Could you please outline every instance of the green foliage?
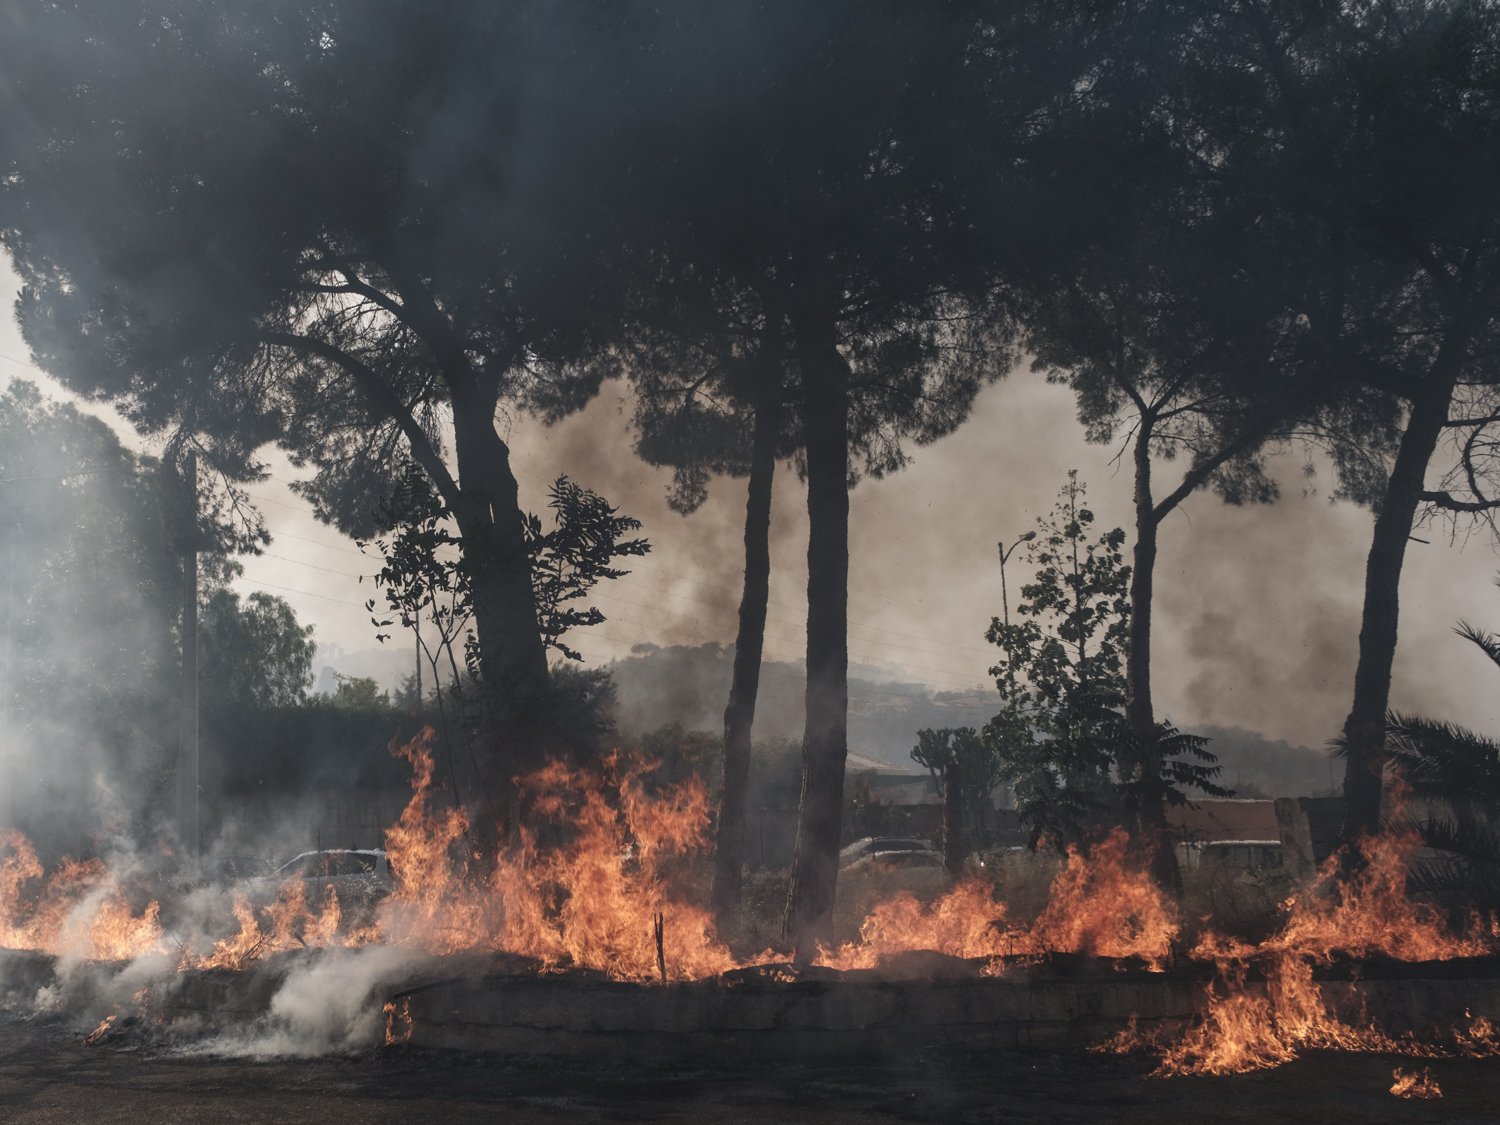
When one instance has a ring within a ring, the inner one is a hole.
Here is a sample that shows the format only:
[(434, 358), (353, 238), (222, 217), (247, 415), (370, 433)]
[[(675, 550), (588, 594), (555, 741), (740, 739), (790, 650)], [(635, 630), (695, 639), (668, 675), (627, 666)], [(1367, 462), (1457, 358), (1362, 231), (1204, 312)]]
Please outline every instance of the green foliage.
[[(386, 602), (382, 613), (372, 597), (365, 604), (378, 631), (396, 625), (435, 631), (437, 640), (422, 642), (435, 672), (446, 672), (457, 683), (461, 660), (470, 676), (477, 677), (478, 669), (471, 625), (473, 614), (472, 575), (460, 552), (462, 540), (446, 507), (414, 466), (409, 466), (387, 509), (386, 519), (399, 529), (393, 535), (375, 539), (372, 544), (385, 561), (373, 580)], [(602, 579), (616, 579), (628, 573), (611, 565), (616, 558), (645, 556), (651, 548), (648, 540), (621, 538), (641, 526), (638, 520), (620, 515), (604, 498), (561, 475), (550, 488), (549, 501), (554, 527), (544, 531), (540, 517), (528, 513), (524, 519), (524, 537), (531, 564), (531, 581), (543, 643), (572, 660), (582, 660), (581, 654), (561, 639), (570, 629), (601, 624), (606, 618), (596, 607), (574, 606)], [(389, 640), (389, 632), (377, 631), (377, 640)]]
[(357, 677), (335, 673), (337, 685), (330, 701), (334, 707), (345, 710), (366, 711), (376, 711), (391, 710), (390, 695), (380, 689), (376, 680), (370, 677)]
[(200, 607), (199, 632), (199, 679), (201, 692), (208, 706), (225, 705), (269, 707), (294, 705), (305, 701), (311, 684), (314, 655), (313, 627), (300, 625), (293, 610), (285, 600), (262, 591), (253, 592), (244, 600), (227, 588), (213, 591)]
[(569, 629), (601, 624), (606, 617), (595, 607), (579, 608), (570, 604), (584, 598), (601, 579), (618, 579), (629, 572), (609, 565), (617, 558), (645, 556), (651, 548), (645, 539), (623, 539), (624, 534), (641, 528), (639, 520), (619, 514), (604, 498), (561, 475), (550, 488), (549, 505), (554, 517), (554, 528), (544, 533), (540, 518), (528, 513), (525, 522), (525, 538), (532, 565), (532, 583), (543, 641), (572, 661), (582, 660), (581, 654), (560, 640)]
[[(1448, 721), (1392, 711), (1387, 714), (1385, 749), (1405, 785), (1415, 796), (1435, 798), (1450, 804), (1460, 820), (1482, 819), (1500, 809), (1500, 740)], [(1462, 621), (1454, 631), (1474, 645), (1490, 663), (1500, 670), (1500, 637)], [(1344, 737), (1334, 739), (1330, 747), (1341, 757), (1346, 750)]]
[(549, 729), (560, 748), (579, 758), (595, 757), (610, 749), (616, 734), (616, 688), (609, 668), (585, 668), (571, 663), (559, 663), (553, 667), (551, 694), (548, 703), (552, 713)]
[[(1460, 725), (1417, 715), (1389, 712), (1387, 719), (1385, 748), (1400, 778), (1413, 796), (1438, 802), (1415, 826), (1433, 853), (1415, 867), (1412, 883), (1415, 888), (1434, 893), (1460, 893), (1467, 901), (1500, 906), (1500, 832), (1495, 825), (1500, 809), (1500, 741)], [(1472, 643), (1490, 662), (1500, 669), (1500, 638), (1463, 621), (1454, 631)], [(1344, 753), (1343, 739), (1334, 741), (1335, 752)]]
[(965, 830), (972, 840), (984, 827), (984, 810), (1001, 779), (1002, 763), (995, 746), (973, 727), (926, 729), (917, 731), (918, 743), (911, 753), (912, 759), (929, 770), (938, 784), (940, 792), (946, 792), (947, 768), (956, 763)]
[(1095, 535), (1095, 515), (1086, 505), (1086, 490), (1073, 471), (1052, 511), (1038, 521), (1038, 535), (1027, 544), (1027, 558), (1036, 569), (1034, 580), (1022, 586), (1015, 624), (993, 619), (986, 638), (1001, 648), (1005, 656), (991, 671), (1003, 696), (1003, 709), (984, 732), (1000, 763), (1000, 777), (1014, 789), (1019, 814), (1039, 838), (1077, 839), (1088, 823), (1115, 817), (1115, 793), (1111, 778), (1122, 736), (1120, 709), (1124, 702), (1123, 647), (1127, 637), (1129, 568), (1123, 561), (1124, 532), (1117, 528)]
[[(1124, 532), (1118, 528), (1096, 534), (1094, 513), (1086, 506), (1086, 490), (1073, 471), (1050, 514), (1039, 519), (1037, 536), (1027, 544), (1027, 558), (1036, 569), (1033, 581), (1022, 585), (1016, 624), (993, 618), (986, 639), (1002, 648), (1003, 659), (991, 669), (1002, 697), (1002, 710), (984, 727), (983, 738), (997, 759), (999, 778), (1013, 788), (1018, 814), (1031, 829), (1033, 840), (1075, 841), (1103, 824), (1122, 821), (1133, 791), (1121, 767), (1137, 759), (1137, 747), (1122, 712), (1125, 699), (1124, 648), (1128, 635), (1130, 569), (1123, 561)], [(1218, 770), (1203, 738), (1181, 733), (1165, 722), (1157, 727), (1168, 801), (1181, 803), (1186, 789), (1225, 796), (1212, 780)]]

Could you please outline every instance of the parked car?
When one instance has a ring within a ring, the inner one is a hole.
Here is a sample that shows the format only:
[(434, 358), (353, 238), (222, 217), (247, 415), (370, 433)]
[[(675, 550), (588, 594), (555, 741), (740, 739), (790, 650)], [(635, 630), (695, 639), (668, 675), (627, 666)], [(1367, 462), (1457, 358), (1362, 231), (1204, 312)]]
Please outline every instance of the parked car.
[(865, 871), (878, 872), (918, 869), (942, 869), (944, 865), (941, 855), (935, 850), (912, 849), (883, 851), (863, 856), (846, 865), (843, 870), (849, 874)]
[(336, 891), (344, 918), (365, 921), (372, 912), (376, 903), (390, 893), (394, 885), (387, 853), (379, 849), (326, 849), (300, 853), (267, 875), (243, 881), (238, 888), (256, 905), (270, 904), (288, 882), (303, 882), (309, 901), (321, 898), (330, 886)]
[[(931, 856), (937, 859), (937, 865), (941, 867), (941, 856), (934, 844), (924, 838), (865, 837), (848, 845), (840, 851), (840, 868), (848, 867), (863, 860), (878, 856), (890, 856), (902, 854)], [(922, 861), (914, 860), (904, 864), (908, 866), (926, 866)]]

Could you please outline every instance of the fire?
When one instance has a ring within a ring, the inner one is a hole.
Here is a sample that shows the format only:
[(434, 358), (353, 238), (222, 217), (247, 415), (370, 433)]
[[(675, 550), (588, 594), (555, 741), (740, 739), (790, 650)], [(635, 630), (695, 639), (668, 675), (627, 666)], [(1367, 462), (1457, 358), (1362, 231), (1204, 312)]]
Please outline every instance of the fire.
[(1063, 869), (1053, 881), (1047, 905), (1031, 929), (1032, 946), (1039, 951), (1075, 952), (1114, 958), (1139, 957), (1155, 970), (1164, 967), (1180, 929), (1180, 919), (1138, 859), (1131, 854), (1130, 840), (1122, 829), (1116, 828), (1086, 855), (1070, 847)]
[[(1439, 1034), (1431, 1042), (1408, 1035), (1394, 1039), (1363, 1018), (1356, 1025), (1341, 1017), (1314, 978), (1314, 967), (1340, 956), (1422, 961), (1485, 955), (1496, 951), (1495, 928), (1474, 916), (1458, 931), (1448, 926), (1434, 907), (1411, 899), (1406, 888), (1408, 866), (1419, 841), (1414, 831), (1397, 831), (1359, 843), (1366, 864), (1341, 886), (1334, 879), (1342, 856), (1331, 857), (1311, 887), (1285, 904), (1287, 913), (1281, 931), (1255, 946), (1209, 933), (1196, 946), (1193, 956), (1216, 962), (1218, 979), (1208, 987), (1206, 1015), (1179, 1040), (1162, 1050), (1157, 1075), (1238, 1073), (1282, 1065), (1306, 1049), (1393, 1053), (1425, 1057), (1453, 1054), (1480, 1056), (1500, 1054), (1500, 1039), (1486, 1018), (1474, 1019), (1468, 1028)], [(1109, 1049), (1126, 1050), (1152, 1045), (1147, 1037), (1128, 1033), (1109, 1043)], [(1250, 980), (1252, 969), (1259, 969), (1264, 983)]]
[(1412, 961), (1441, 960), (1483, 955), (1495, 951), (1494, 928), (1473, 916), (1464, 930), (1454, 933), (1434, 906), (1411, 899), (1405, 886), (1411, 857), (1421, 843), (1415, 829), (1404, 828), (1360, 840), (1358, 847), (1366, 863), (1342, 885), (1334, 885), (1340, 856), (1329, 858), (1310, 891), (1289, 901), (1289, 914), (1282, 932), (1267, 945), (1269, 949), (1293, 951), (1326, 960), (1338, 953), (1357, 958), (1382, 957)]
[(331, 885), (325, 889), (322, 906), (316, 910), (308, 905), (306, 885), (298, 881), (287, 881), (271, 904), (257, 911), (243, 894), (235, 894), (232, 909), (238, 928), (234, 934), (216, 941), (206, 955), (184, 948), (179, 968), (241, 970), (258, 958), (296, 949), (351, 944), (351, 936), (338, 935), (341, 911), (336, 891)]
[(414, 1025), (410, 1010), (410, 997), (402, 997), (399, 1005), (394, 1001), (387, 1001), (383, 1006), (383, 1013), (385, 1020), (384, 1044), (389, 1047), (409, 1042), (413, 1033)]
[[(708, 912), (671, 894), (669, 872), (673, 861), (705, 846), (710, 820), (707, 793), (697, 778), (649, 792), (656, 763), (626, 762), (613, 754), (596, 769), (570, 769), (555, 762), (522, 781), (539, 822), (521, 829), (519, 848), (498, 865), (491, 880), (503, 908), (503, 926), (497, 941), (500, 949), (537, 958), (547, 967), (575, 966), (600, 970), (618, 979), (649, 981), (663, 969), (668, 979), (695, 979), (719, 974), (739, 965), (726, 946), (718, 940)], [(659, 966), (655, 925), (661, 915), (661, 962)]]
[(905, 890), (875, 907), (863, 923), (857, 939), (831, 952), (825, 951), (818, 964), (840, 969), (869, 969), (878, 967), (884, 958), (911, 950), (931, 950), (962, 958), (998, 957), (1015, 951), (1015, 935), (1005, 928), (1005, 905), (995, 900), (993, 887), (976, 880), (965, 880), (929, 907)]
[[(468, 815), (435, 787), (431, 732), (396, 751), (412, 766), (412, 795), (385, 840), (394, 886), (370, 917), (353, 926), (334, 886), (290, 879), (267, 904), (236, 894), (220, 928), (206, 937), (182, 939), (179, 968), (239, 970), (280, 952), (379, 942), (435, 954), (514, 955), (545, 972), (584, 968), (636, 983), (701, 979), (775, 958), (740, 959), (718, 938), (709, 915), (690, 892), (693, 859), (707, 844), (711, 819), (708, 795), (700, 781), (662, 782), (657, 764), (614, 755), (585, 767), (553, 762), (516, 783), (530, 814), (502, 854), (485, 861), (473, 843)], [(1111, 1050), (1157, 1049), (1159, 1075), (1234, 1073), (1279, 1066), (1311, 1048), (1390, 1053), (1415, 1058), (1500, 1055), (1500, 1035), (1484, 1016), (1427, 1037), (1387, 1035), (1367, 1015), (1340, 1006), (1341, 987), (1318, 982), (1317, 971), (1341, 959), (1440, 960), (1500, 952), (1500, 932), (1492, 919), (1452, 925), (1437, 908), (1407, 895), (1407, 871), (1419, 837), (1400, 831), (1362, 842), (1363, 867), (1341, 882), (1333, 859), (1311, 885), (1286, 902), (1280, 930), (1254, 945), (1205, 930), (1190, 956), (1217, 966), (1200, 1020), (1167, 1044), (1131, 1029), (1106, 1045)], [(1182, 920), (1151, 879), (1125, 833), (1116, 829), (1087, 849), (1068, 849), (1040, 912), (1029, 922), (1012, 917), (996, 885), (969, 877), (929, 904), (901, 891), (872, 908), (853, 941), (822, 951), (818, 964), (839, 969), (876, 969), (898, 955), (919, 949), (984, 962), (984, 973), (998, 975), (1012, 959), (1071, 953), (1137, 961), (1156, 971), (1166, 968), (1183, 933)], [(166, 950), (168, 942), (156, 900), (146, 902), (100, 861), (64, 860), (49, 874), (24, 836), (0, 830), (0, 946), (119, 961)], [(1392, 1093), (1405, 1097), (1441, 1096), (1429, 1074), (1398, 1071)], [(387, 1043), (409, 1039), (412, 1019), (404, 1003), (386, 1005)]]
[(152, 900), (138, 913), (131, 907), (124, 890), (102, 861), (64, 859), (50, 876), (43, 880), (45, 872), (31, 843), (17, 831), (0, 831), (0, 946), (99, 960), (129, 959), (165, 950), (165, 936), (159, 923), (159, 904)]
[(84, 1046), (95, 1046), (104, 1039), (116, 1022), (118, 1018), (117, 1014), (112, 1014), (105, 1017), (83, 1040)]
[(1019, 954), (1039, 957), (1054, 952), (1079, 953), (1112, 958), (1139, 958), (1156, 970), (1164, 966), (1180, 928), (1178, 916), (1131, 852), (1126, 833), (1116, 828), (1087, 852), (1069, 847), (1063, 866), (1051, 883), (1047, 905), (1031, 925), (1011, 929), (1006, 923), (1005, 906), (994, 898), (994, 888), (977, 880), (966, 880), (928, 907), (905, 891), (876, 906), (861, 926), (858, 939), (823, 954), (818, 963), (840, 969), (877, 968), (883, 959), (909, 950), (929, 950), (964, 958), (991, 957), (990, 973), (1001, 971), (1000, 957)]
[(1419, 1072), (1407, 1072), (1398, 1067), (1393, 1070), (1393, 1082), (1389, 1091), (1394, 1096), (1406, 1099), (1438, 1099), (1443, 1096), (1440, 1086), (1425, 1067)]
[(462, 808), (454, 807), (433, 811), (433, 777), (435, 768), (431, 750), (432, 731), (427, 730), (413, 742), (394, 751), (413, 767), (412, 796), (395, 825), (386, 831), (386, 850), (396, 889), (381, 905), (373, 938), (421, 946), (441, 955), (484, 946), (495, 927), (491, 896), (469, 870), (475, 852), (469, 840), (470, 824)]

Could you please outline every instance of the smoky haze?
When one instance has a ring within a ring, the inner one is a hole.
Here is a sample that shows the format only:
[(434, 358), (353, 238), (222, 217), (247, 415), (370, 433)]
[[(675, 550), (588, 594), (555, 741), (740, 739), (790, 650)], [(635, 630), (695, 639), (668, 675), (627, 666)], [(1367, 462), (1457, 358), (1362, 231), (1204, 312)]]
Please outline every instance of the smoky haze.
[[(1164, 525), (1160, 558), (1153, 675), (1161, 713), (1182, 726), (1237, 727), (1294, 744), (1320, 748), (1336, 733), (1348, 709), (1371, 513), (1332, 498), (1334, 475), (1305, 452), (1292, 451), (1271, 462), (1282, 496), (1274, 505), (1229, 506), (1207, 492), (1196, 495)], [(1069, 468), (1079, 468), (1101, 526), (1130, 526), (1131, 483), (1109, 447), (1088, 445), (1074, 416), (1071, 393), (1022, 369), (981, 393), (973, 417), (952, 436), (913, 451), (912, 465), (884, 480), (862, 480), (851, 495), (850, 652), (852, 662), (943, 691), (989, 686), (995, 651), (982, 637), (990, 618), (1001, 611), (996, 540), (1013, 541), (1050, 508)], [(665, 503), (670, 475), (632, 459), (625, 390), (611, 385), (584, 412), (549, 429), (518, 424), (512, 434), (518, 470), (532, 506), (539, 505), (542, 484), (565, 471), (643, 521), (654, 550), (627, 578), (599, 589), (594, 599), (611, 619), (578, 642), (592, 662), (621, 657), (633, 643), (684, 644), (733, 640), (742, 566), (743, 480), (718, 479), (699, 513), (679, 517)], [(1493, 723), (1485, 663), (1451, 632), (1456, 620), (1500, 621), (1494, 553), (1483, 536), (1452, 543), (1437, 526), (1410, 547), (1393, 705), (1483, 727)], [(806, 571), (805, 491), (792, 470), (782, 467), (775, 485), (767, 659), (794, 661), (801, 657)], [(1006, 565), (1012, 606), (1029, 574), (1023, 546)], [(1172, 480), (1174, 463), (1158, 462), (1161, 480)]]
[[(913, 452), (910, 466), (884, 480), (861, 480), (851, 499), (850, 653), (859, 675), (961, 692), (990, 687), (994, 652), (982, 635), (1000, 600), (995, 543), (1016, 538), (1049, 508), (1069, 468), (1078, 468), (1103, 525), (1129, 526), (1130, 484), (1108, 448), (1085, 444), (1067, 389), (1049, 385), (1023, 368), (981, 393), (972, 418), (953, 435)], [(1319, 748), (1336, 732), (1349, 704), (1370, 513), (1330, 499), (1332, 473), (1305, 474), (1304, 459), (1294, 452), (1272, 463), (1283, 497), (1271, 506), (1229, 507), (1202, 493), (1167, 521), (1162, 540), (1155, 641), (1155, 685), (1162, 713), (1181, 726), (1239, 728), (1296, 745)], [(654, 551), (592, 596), (609, 620), (572, 638), (591, 666), (627, 658), (633, 645), (733, 644), (742, 566), (743, 479), (717, 479), (700, 511), (684, 518), (665, 502), (671, 473), (643, 464), (632, 452), (629, 388), (609, 382), (583, 412), (549, 428), (521, 416), (509, 430), (526, 507), (543, 511), (547, 484), (564, 472), (642, 521)], [(1451, 632), (1455, 621), (1500, 622), (1500, 593), (1493, 590), (1494, 555), (1483, 536), (1452, 544), (1438, 526), (1409, 549), (1393, 705), (1493, 730), (1487, 664)], [(295, 471), (278, 459), (253, 492), (276, 539), (265, 556), (248, 558), (238, 590), (266, 588), (291, 602), (321, 644), (359, 657), (361, 675), (382, 666), (387, 687), (411, 667), (406, 645), (375, 646), (358, 575), (374, 568), (348, 541), (317, 522), (286, 485)], [(62, 711), (48, 729), (21, 733), (8, 725), (3, 803), (19, 809), (41, 793), (95, 824), (102, 808), (132, 805), (141, 780), (120, 769), (119, 750), (71, 728)], [(805, 645), (805, 489), (785, 464), (775, 482), (766, 659), (795, 666)], [(625, 698), (630, 713), (664, 723), (723, 712), (716, 692), (676, 701)], [(53, 395), (67, 396), (26, 362), (26, 348), (8, 321), (0, 329), (0, 372), (35, 380)], [(81, 662), (100, 640), (56, 620), (51, 626)], [(780, 734), (798, 726), (767, 697), (757, 729)], [(1012, 604), (1029, 573), (1022, 547), (1007, 566)], [(1309, 776), (1325, 785), (1326, 761), (1317, 753)], [(163, 738), (172, 740), (174, 716), (162, 715)], [(85, 799), (72, 784), (80, 778), (90, 787)]]

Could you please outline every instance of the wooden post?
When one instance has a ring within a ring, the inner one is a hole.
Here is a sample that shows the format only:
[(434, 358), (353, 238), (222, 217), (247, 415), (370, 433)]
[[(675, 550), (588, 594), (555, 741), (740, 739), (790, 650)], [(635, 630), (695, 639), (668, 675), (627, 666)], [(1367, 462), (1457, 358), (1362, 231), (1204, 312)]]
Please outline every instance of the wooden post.
[(182, 675), (180, 699), (180, 740), (177, 770), (177, 816), (178, 838), (185, 865), (196, 870), (200, 852), (199, 795), (198, 668), (198, 530), (196, 453), (191, 451), (187, 455), (184, 480), (190, 506), (185, 530), (181, 624)]

